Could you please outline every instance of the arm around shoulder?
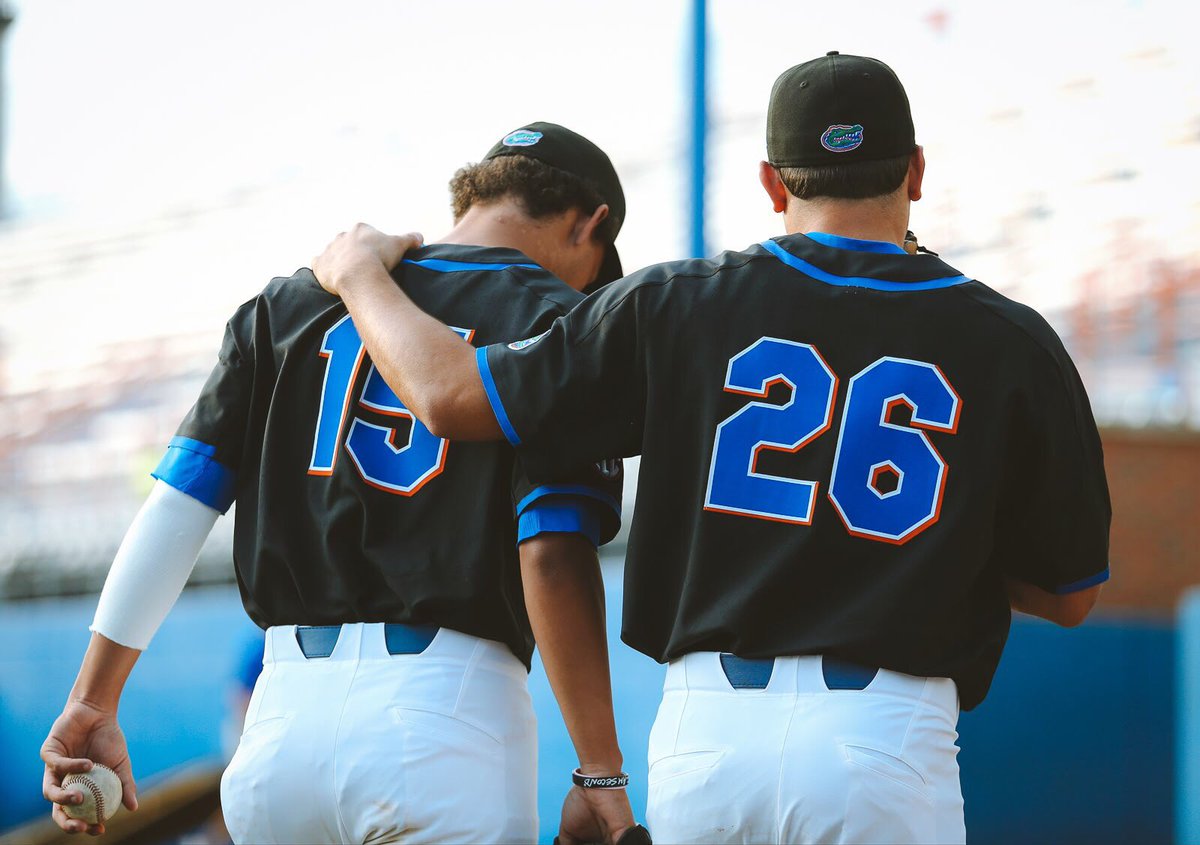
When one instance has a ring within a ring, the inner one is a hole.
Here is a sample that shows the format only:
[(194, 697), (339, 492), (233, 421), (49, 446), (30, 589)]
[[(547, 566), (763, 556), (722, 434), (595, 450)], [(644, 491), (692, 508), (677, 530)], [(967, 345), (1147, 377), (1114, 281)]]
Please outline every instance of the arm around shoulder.
[(505, 437), (493, 414), (476, 362), (475, 349), (443, 324), (417, 307), (389, 274), (400, 261), (405, 251), (421, 244), (418, 235), (389, 237), (361, 223), (350, 232), (340, 234), (312, 264), (319, 283), (329, 292), (342, 297), (374, 365), (400, 400), (435, 436), (463, 440), (501, 440)]

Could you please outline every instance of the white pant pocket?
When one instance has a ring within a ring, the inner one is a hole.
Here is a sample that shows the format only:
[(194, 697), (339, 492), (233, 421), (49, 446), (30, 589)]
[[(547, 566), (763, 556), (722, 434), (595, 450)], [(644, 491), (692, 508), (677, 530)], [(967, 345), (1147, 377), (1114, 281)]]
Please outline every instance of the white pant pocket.
[(937, 828), (935, 808), (930, 788), (921, 774), (906, 761), (890, 753), (863, 746), (845, 745), (847, 788), (841, 842), (850, 845), (854, 843), (873, 843), (880, 845), (891, 843), (923, 843), (935, 841)]
[(711, 751), (693, 751), (669, 755), (650, 762), (648, 778), (648, 784), (654, 785), (670, 779), (707, 770), (713, 768), (724, 755), (724, 751), (715, 750)]

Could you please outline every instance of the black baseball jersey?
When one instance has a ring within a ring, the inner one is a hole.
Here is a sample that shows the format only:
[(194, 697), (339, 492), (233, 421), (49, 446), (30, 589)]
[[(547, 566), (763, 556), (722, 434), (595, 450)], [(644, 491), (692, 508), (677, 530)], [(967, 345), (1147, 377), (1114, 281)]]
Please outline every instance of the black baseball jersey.
[[(342, 301), (321, 289), (309, 269), (275, 280), (230, 319), (217, 365), (154, 476), (223, 512), (236, 500), (234, 557), (244, 605), (257, 625), (399, 622), (439, 625), (505, 643), (529, 665), (533, 642), (520, 584), (517, 542), (545, 531), (578, 531), (598, 542), (610, 540), (619, 527), (621, 472), (620, 464), (544, 465), (537, 476), (522, 473), (508, 444), (449, 442), (433, 436), (399, 401), (372, 364)], [(583, 297), (515, 250), (434, 244), (410, 254), (395, 275), (412, 298), (474, 344), (510, 341), (543, 331)]]
[(589, 461), (605, 456), (643, 455), (627, 562), (623, 639), (661, 662), (692, 651), (720, 651), (755, 657), (818, 653), (920, 676), (952, 677), (966, 709), (983, 700), (1007, 636), (1011, 615), (1002, 579), (1008, 575), (1061, 594), (1105, 581), (1110, 510), (1100, 442), (1084, 388), (1058, 337), (1039, 314), (962, 275), (932, 254), (908, 255), (894, 245), (814, 234), (782, 237), (710, 260), (677, 261), (640, 271), (584, 302), (533, 344), (488, 347), (481, 371), (498, 419), (530, 470), (547, 461)]

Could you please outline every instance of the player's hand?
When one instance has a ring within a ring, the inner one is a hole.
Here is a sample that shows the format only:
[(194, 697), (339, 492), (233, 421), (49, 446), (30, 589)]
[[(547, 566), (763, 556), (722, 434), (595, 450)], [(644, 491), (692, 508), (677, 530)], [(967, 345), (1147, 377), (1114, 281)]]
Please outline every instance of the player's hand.
[(586, 843), (604, 843), (611, 845), (628, 829), (636, 824), (625, 789), (584, 789), (574, 785), (567, 795), (563, 804), (558, 841), (562, 845), (582, 845)]
[(88, 772), (96, 762), (112, 768), (121, 781), (123, 793), (122, 803), (129, 810), (137, 810), (136, 788), (125, 738), (114, 713), (101, 710), (80, 701), (69, 701), (63, 712), (56, 720), (42, 746), (40, 755), (45, 764), (43, 787), (44, 798), (53, 803), (52, 817), (59, 827), (70, 833), (86, 832), (93, 835), (104, 833), (104, 824), (92, 825), (66, 816), (62, 804), (79, 804), (83, 796), (76, 791), (62, 789), (62, 780), (67, 774)]
[(318, 281), (325, 290), (339, 296), (344, 284), (355, 276), (357, 271), (366, 266), (377, 266), (381, 263), (389, 272), (398, 265), (406, 252), (423, 245), (423, 236), (417, 232), (396, 236), (388, 235), (364, 223), (357, 223), (350, 231), (340, 233), (312, 263), (312, 269)]

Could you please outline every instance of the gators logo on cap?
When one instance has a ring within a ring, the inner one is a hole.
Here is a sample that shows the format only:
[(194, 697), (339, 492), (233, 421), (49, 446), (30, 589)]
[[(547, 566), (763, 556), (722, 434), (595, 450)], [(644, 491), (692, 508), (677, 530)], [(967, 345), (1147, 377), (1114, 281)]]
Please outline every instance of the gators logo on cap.
[(535, 145), (543, 137), (543, 133), (529, 130), (521, 129), (509, 133), (502, 141), (502, 145), (513, 147), (522, 147)]
[(856, 124), (852, 126), (844, 125), (832, 125), (825, 130), (820, 139), (821, 144), (825, 149), (837, 153), (850, 151), (862, 145), (864, 129), (862, 125)]

